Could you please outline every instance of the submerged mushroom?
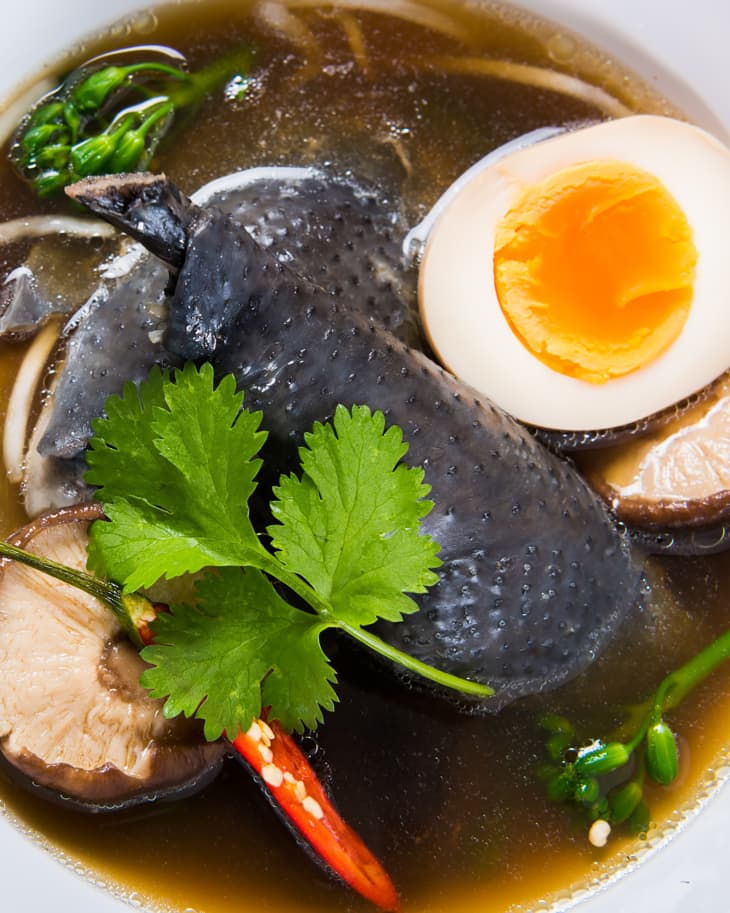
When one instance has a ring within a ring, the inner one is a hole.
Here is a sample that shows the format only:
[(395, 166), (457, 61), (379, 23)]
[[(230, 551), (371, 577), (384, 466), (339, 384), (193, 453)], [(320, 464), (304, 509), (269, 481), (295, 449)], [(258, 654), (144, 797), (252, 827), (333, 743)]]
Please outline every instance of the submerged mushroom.
[[(7, 560), (0, 562), (0, 751), (10, 767), (48, 795), (56, 795), (93, 812), (189, 793), (208, 783), (218, 772), (226, 750), (222, 743), (205, 743), (198, 725), (182, 719), (167, 721), (162, 714), (162, 702), (153, 700), (138, 682), (143, 663), (108, 607), (90, 595), (20, 564)], [(88, 522), (101, 516), (99, 506), (90, 503), (43, 516), (14, 534), (10, 542), (73, 568), (85, 568)]]

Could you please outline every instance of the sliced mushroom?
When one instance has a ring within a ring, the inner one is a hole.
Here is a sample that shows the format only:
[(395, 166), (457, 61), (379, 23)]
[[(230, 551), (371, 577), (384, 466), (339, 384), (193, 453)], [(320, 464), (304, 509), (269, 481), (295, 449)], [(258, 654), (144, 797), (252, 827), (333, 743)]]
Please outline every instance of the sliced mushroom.
[[(144, 665), (109, 609), (102, 602), (74, 588), (16, 562), (0, 561), (0, 751), (9, 764), (37, 787), (94, 811), (190, 792), (204, 785), (217, 773), (227, 749), (222, 743), (205, 743), (199, 725), (180, 719), (165, 721), (161, 702), (152, 699), (138, 683)], [(10, 543), (74, 568), (85, 569), (88, 524), (101, 515), (100, 506), (89, 503), (42, 516), (15, 534)]]
[(617, 516), (628, 524), (655, 531), (687, 529), (708, 531), (730, 519), (730, 375), (725, 375), (714, 386), (707, 398), (651, 434), (620, 446), (585, 454), (579, 459), (587, 479), (608, 502)]

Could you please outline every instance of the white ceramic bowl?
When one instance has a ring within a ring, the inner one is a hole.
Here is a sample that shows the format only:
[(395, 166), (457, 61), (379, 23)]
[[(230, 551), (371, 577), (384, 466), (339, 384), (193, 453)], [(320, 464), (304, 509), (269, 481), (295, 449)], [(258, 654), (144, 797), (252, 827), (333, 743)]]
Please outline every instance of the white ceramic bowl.
[[(730, 3), (719, 0), (610, 0), (522, 0), (521, 5), (585, 34), (611, 54), (625, 61), (709, 129), (730, 136), (730, 94), (726, 89), (726, 44), (730, 29)], [(725, 871), (730, 854), (730, 786), (717, 789), (662, 847), (610, 884), (577, 900), (574, 913), (701, 913), (726, 913), (730, 908)], [(126, 13), (149, 5), (137, 0), (28, 0), (5, 5), (3, 12), (3, 49), (0, 58), (0, 98), (48, 65), (69, 43)], [(31, 836), (24, 833), (0, 811), (0, 908), (8, 913), (128, 913), (132, 905), (109, 895), (42, 850)], [(479, 0), (465, 0), (476, 6)]]

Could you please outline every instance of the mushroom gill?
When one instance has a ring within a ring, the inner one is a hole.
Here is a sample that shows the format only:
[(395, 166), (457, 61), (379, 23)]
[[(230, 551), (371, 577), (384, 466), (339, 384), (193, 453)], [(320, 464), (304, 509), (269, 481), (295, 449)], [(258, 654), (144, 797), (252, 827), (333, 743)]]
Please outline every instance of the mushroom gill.
[[(205, 743), (197, 725), (188, 721), (164, 719), (161, 702), (152, 699), (138, 683), (144, 665), (108, 607), (94, 597), (18, 563), (5, 560), (0, 563), (0, 750), (6, 761), (38, 787), (95, 811), (192, 791), (208, 782), (218, 771), (226, 749), (219, 743)], [(91, 504), (65, 509), (40, 517), (11, 537), (11, 543), (73, 568), (85, 569), (88, 522), (100, 517), (100, 506)]]
[(588, 481), (608, 503), (616, 515), (628, 524), (651, 530), (717, 528), (730, 519), (730, 374), (725, 374), (706, 390), (701, 401), (675, 416), (672, 421), (651, 433), (622, 446), (583, 454), (580, 464)]

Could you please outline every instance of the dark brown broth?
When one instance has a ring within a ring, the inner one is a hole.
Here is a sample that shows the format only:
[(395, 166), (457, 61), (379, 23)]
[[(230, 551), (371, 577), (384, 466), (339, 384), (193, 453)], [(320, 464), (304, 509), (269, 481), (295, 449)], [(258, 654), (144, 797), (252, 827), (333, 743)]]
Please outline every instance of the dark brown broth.
[[(605, 851), (592, 850), (581, 827), (563, 809), (548, 803), (534, 770), (543, 759), (535, 719), (545, 707), (569, 714), (590, 732), (601, 733), (619, 721), (618, 709), (650, 693), (664, 674), (725, 629), (730, 613), (730, 573), (726, 557), (668, 562), (654, 568), (657, 608), (629, 625), (617, 646), (578, 681), (542, 701), (527, 701), (491, 719), (464, 718), (426, 696), (407, 692), (342, 645), (336, 646), (342, 702), (310, 745), (315, 765), (334, 792), (340, 809), (387, 865), (401, 892), (406, 912), (431, 913), (489, 909), (496, 913), (518, 903), (525, 905), (593, 877), (637, 850), (641, 843), (617, 836)], [(311, 37), (307, 67), (301, 49), (247, 19), (242, 4), (207, 5), (163, 12), (139, 40), (171, 44), (188, 54), (194, 68), (242, 41), (260, 48), (249, 97), (234, 105), (206, 102), (194, 122), (179, 128), (156, 163), (188, 191), (224, 172), (259, 164), (324, 164), (338, 174), (348, 168), (392, 192), (401, 188), (409, 221), (416, 221), (451, 180), (491, 148), (534, 127), (602, 116), (595, 108), (548, 92), (475, 77), (453, 76), (397, 63), (404, 50), (425, 59), (432, 54), (483, 54), (546, 66), (556, 35), (529, 20), (454, 12), (454, 24), (468, 26), (469, 46), (402, 21), (366, 13), (298, 13)], [(41, 802), (0, 780), (2, 798), (17, 817), (63, 853), (142, 898), (154, 898), (166, 909), (214, 913), (225, 911), (336, 911), (365, 909), (365, 905), (318, 873), (281, 827), (246, 772), (233, 763), (206, 793), (182, 802), (110, 816), (85, 817)], [(671, 717), (683, 740), (683, 771), (678, 785), (649, 797), (658, 824), (688, 803), (725, 743), (730, 673), (720, 672)], [(669, 111), (665, 104), (591, 49), (578, 45), (566, 69), (598, 80), (638, 110)], [(0, 209), (4, 219), (41, 210), (31, 193), (16, 181), (5, 162), (0, 162)], [(7, 531), (23, 519), (15, 492), (1, 484), (3, 528)], [(5, 349), (0, 354), (0, 388), (5, 402), (20, 355)], [(368, 54), (367, 70), (354, 63), (345, 30), (360, 27)], [(120, 43), (118, 38), (85, 47), (83, 56)], [(15, 264), (18, 252), (8, 252), (4, 268)], [(123, 40), (136, 41), (133, 27)]]

